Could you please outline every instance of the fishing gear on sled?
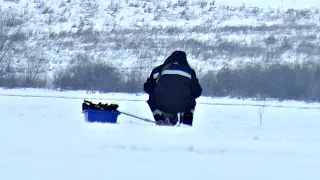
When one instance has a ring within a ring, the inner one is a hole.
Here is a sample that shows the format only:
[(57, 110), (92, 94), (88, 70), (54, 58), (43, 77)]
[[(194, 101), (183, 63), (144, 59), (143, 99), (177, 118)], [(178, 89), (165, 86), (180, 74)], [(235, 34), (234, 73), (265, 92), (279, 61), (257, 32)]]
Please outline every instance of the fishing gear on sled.
[[(123, 114), (128, 116), (133, 117), (140, 120), (145, 121), (143, 122), (155, 123), (155, 121), (145, 118), (140, 117), (133, 114), (121, 111), (118, 110), (119, 105), (114, 103), (111, 104), (99, 102), (100, 103), (94, 103), (90, 101), (86, 100), (84, 100), (82, 104), (82, 112), (87, 114), (91, 114), (93, 118), (97, 118), (100, 120), (92, 120), (95, 122), (103, 121), (106, 122), (112, 115), (112, 119), (117, 118), (117, 115)], [(116, 122), (116, 120), (113, 120), (113, 122)]]
[(111, 111), (119, 111), (116, 109), (120, 106), (117, 104), (113, 104), (115, 103), (110, 104), (106, 103), (103, 104), (102, 102), (97, 103), (97, 104), (87, 100), (84, 100), (83, 104), (82, 102), (82, 111), (90, 109), (92, 110), (96, 110)]

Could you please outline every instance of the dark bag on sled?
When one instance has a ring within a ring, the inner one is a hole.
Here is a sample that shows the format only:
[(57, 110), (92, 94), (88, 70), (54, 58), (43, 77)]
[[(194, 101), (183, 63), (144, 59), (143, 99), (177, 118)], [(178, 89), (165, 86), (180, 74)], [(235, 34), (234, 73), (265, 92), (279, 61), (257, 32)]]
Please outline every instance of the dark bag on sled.
[(93, 110), (111, 111), (119, 111), (116, 109), (120, 106), (117, 104), (112, 104), (108, 105), (108, 103), (103, 104), (103, 103), (100, 102), (96, 104), (97, 103), (93, 103), (90, 101), (84, 100), (84, 102), (82, 104), (82, 111), (90, 109)]

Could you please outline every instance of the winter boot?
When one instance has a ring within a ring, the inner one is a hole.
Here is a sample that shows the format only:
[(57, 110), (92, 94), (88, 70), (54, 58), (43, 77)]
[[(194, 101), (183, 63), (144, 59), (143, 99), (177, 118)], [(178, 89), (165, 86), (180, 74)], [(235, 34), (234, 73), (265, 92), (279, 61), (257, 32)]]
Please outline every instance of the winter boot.
[(192, 126), (193, 124), (193, 113), (189, 111), (190, 112), (185, 112), (181, 114), (181, 119), (180, 121), (182, 124)]

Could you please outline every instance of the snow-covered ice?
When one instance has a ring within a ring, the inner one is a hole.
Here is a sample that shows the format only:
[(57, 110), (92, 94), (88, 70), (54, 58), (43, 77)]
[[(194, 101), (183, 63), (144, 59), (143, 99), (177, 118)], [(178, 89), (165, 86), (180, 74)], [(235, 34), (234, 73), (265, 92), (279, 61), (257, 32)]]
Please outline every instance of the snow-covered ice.
[(87, 94), (83, 92), (62, 92), (32, 89), (22, 90), (10, 90), (0, 89), (0, 95), (0, 180), (80, 180), (95, 179), (108, 180), (141, 179), (165, 180), (174, 179), (193, 180), (197, 179), (259, 180), (316, 180), (320, 179), (319, 171), (320, 167), (320, 104), (306, 104), (299, 102), (284, 102), (280, 103), (273, 101), (267, 102), (262, 115), (262, 125), (260, 125), (259, 111), (263, 103), (246, 100), (238, 100), (222, 98), (210, 98), (202, 97), (198, 100), (193, 127), (158, 127), (122, 114), (118, 118), (118, 124), (110, 124), (86, 123), (81, 112), (81, 105), (84, 98), (98, 102), (118, 103), (120, 110), (151, 119), (152, 115), (145, 101), (148, 97), (144, 94)]

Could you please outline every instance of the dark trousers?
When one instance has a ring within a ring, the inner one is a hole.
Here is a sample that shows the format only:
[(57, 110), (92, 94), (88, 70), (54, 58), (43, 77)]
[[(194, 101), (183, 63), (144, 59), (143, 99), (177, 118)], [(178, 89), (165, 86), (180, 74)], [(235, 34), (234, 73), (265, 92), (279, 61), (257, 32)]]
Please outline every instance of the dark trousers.
[[(174, 125), (178, 123), (178, 114), (169, 114), (165, 112), (163, 112), (159, 110), (151, 104), (149, 100), (147, 102), (149, 106), (151, 111), (152, 111), (153, 115), (155, 121), (161, 121), (165, 120), (166, 117), (168, 117), (170, 122)], [(191, 126), (193, 125), (193, 119), (194, 109), (193, 109), (180, 113), (180, 123), (183, 124)]]
[(194, 110), (189, 110), (191, 111), (187, 111), (182, 113), (180, 119), (180, 123), (183, 124), (191, 126), (193, 125), (193, 114)]

